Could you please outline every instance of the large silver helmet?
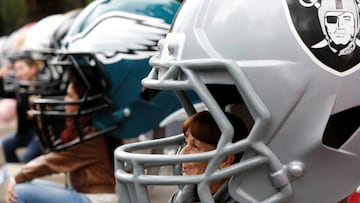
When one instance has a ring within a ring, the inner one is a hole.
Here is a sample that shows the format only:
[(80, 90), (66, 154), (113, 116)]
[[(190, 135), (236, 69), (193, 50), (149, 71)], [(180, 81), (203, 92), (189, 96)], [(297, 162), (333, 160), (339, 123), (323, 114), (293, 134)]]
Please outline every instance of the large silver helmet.
[[(356, 189), (360, 182), (360, 127), (360, 63), (358, 42), (350, 54), (340, 55), (327, 46), (312, 46), (324, 39), (318, 11), (324, 1), (284, 0), (279, 1), (271, 0), (266, 1), (258, 0), (189, 0), (184, 2), (173, 23), (170, 33), (159, 44), (159, 54), (151, 58), (152, 71), (142, 82), (148, 88), (173, 90), (179, 92), (183, 90), (194, 90), (211, 113), (221, 130), (222, 135), (215, 151), (190, 155), (146, 154), (138, 154), (136, 150), (165, 145), (181, 145), (184, 140), (183, 135), (163, 139), (125, 145), (118, 148), (115, 152), (118, 192), (123, 202), (148, 202), (150, 198), (146, 194), (146, 185), (179, 185), (196, 184), (200, 202), (217, 202), (210, 192), (209, 185), (212, 181), (226, 178), (230, 178), (227, 189), (232, 198), (238, 202), (282, 202), (293, 203), (316, 202), (337, 202)], [(223, 112), (232, 112), (243, 118), (251, 129), (247, 138), (235, 143), (231, 143), (233, 129)], [(183, 162), (208, 161), (209, 163), (204, 175), (188, 176), (176, 175), (182, 172), (175, 169)], [(171, 165), (176, 173), (169, 176), (146, 175), (146, 168)], [(245, 152), (241, 160), (230, 167), (220, 170), (219, 165), (224, 157), (237, 152)], [(190, 114), (194, 112), (191, 104), (184, 102), (184, 106)], [(360, 14), (353, 9), (348, 11), (356, 16), (357, 20)], [(355, 41), (357, 42), (358, 30), (356, 26)], [(344, 13), (350, 7), (343, 6)]]

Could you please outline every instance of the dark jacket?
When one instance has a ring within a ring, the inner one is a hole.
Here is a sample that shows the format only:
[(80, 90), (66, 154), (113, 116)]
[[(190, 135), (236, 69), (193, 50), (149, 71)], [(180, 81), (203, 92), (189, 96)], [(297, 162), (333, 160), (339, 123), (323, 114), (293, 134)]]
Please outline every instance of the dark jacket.
[(35, 127), (33, 119), (28, 117), (27, 112), (30, 108), (29, 95), (24, 93), (18, 93), (17, 91), (16, 95), (17, 107), (17, 135), (28, 134), (27, 132), (30, 130), (35, 129)]
[(32, 119), (33, 118), (28, 118), (27, 113), (27, 112), (30, 108), (29, 97), (29, 95), (25, 93), (20, 93), (16, 90), (13, 91), (15, 92), (5, 91), (4, 83), (2, 78), (0, 78), (0, 97), (3, 98), (15, 98), (17, 103), (17, 135), (23, 134), (25, 135), (29, 135), (29, 133), (23, 133), (26, 131), (35, 129), (34, 123)]

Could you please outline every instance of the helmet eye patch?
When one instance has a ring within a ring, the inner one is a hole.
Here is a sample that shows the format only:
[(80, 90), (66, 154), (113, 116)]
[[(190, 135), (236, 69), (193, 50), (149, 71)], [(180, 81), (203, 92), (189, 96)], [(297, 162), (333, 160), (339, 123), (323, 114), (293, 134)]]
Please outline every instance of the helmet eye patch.
[(337, 23), (337, 16), (327, 16), (326, 19), (327, 23), (333, 24)]

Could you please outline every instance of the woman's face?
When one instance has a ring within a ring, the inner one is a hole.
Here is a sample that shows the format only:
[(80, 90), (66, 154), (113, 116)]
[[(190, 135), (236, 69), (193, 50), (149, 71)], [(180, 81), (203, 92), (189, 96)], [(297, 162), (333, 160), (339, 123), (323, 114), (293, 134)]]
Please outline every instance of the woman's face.
[[(185, 135), (185, 140), (186, 144), (182, 149), (179, 154), (189, 154), (205, 152), (215, 150), (216, 146), (211, 145), (201, 141), (192, 136), (191, 132), (188, 130), (186, 137)], [(205, 171), (208, 164), (208, 162), (188, 162), (182, 164), (182, 169), (183, 175), (196, 175), (203, 174)]]
[[(75, 101), (79, 100), (79, 97), (75, 90), (73, 86), (73, 83), (70, 83), (67, 89), (67, 95), (66, 95), (64, 100), (68, 102)], [(81, 107), (78, 105), (65, 105), (65, 112), (69, 113), (79, 111), (77, 110)]]

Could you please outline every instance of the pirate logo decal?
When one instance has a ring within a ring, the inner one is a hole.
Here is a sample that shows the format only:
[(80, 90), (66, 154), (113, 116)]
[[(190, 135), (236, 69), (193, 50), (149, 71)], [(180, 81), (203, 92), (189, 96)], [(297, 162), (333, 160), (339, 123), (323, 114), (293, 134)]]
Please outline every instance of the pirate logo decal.
[(359, 23), (359, 10), (360, 0), (288, 0), (288, 3), (291, 17), (295, 27), (301, 38), (316, 58), (329, 67), (339, 72), (344, 72), (356, 66), (360, 61), (360, 41), (358, 36), (360, 24)]

